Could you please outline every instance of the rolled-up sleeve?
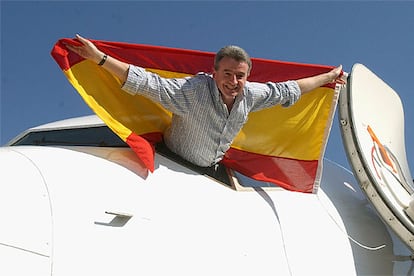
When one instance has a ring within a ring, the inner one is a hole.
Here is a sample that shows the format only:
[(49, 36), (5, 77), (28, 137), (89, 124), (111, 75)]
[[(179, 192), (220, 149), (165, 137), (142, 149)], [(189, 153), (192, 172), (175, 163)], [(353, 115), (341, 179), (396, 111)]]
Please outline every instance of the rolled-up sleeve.
[(146, 71), (145, 69), (134, 65), (130, 65), (128, 73), (127, 79), (123, 85), (122, 89), (132, 95), (140, 94), (152, 100), (161, 104), (167, 109), (176, 114), (187, 112), (189, 109), (194, 97), (197, 80), (193, 77), (175, 78), (164, 78), (157, 74)]
[(143, 68), (131, 65), (130, 66), (128, 72), (127, 79), (121, 88), (125, 91), (132, 95), (133, 95), (137, 94), (141, 85), (141, 84), (144, 80), (143, 76), (147, 73)]
[(249, 95), (252, 100), (252, 111), (256, 111), (265, 108), (280, 104), (284, 107), (288, 107), (292, 105), (298, 101), (301, 96), (301, 91), (299, 86), (296, 81), (287, 81), (285, 82), (273, 82), (261, 83), (249, 82), (247, 86)]
[(288, 107), (292, 105), (298, 101), (301, 95), (301, 91), (299, 86), (297, 82), (295, 81), (288, 81), (286, 82), (279, 83), (280, 87), (281, 85), (282, 100), (281, 105), (284, 107)]

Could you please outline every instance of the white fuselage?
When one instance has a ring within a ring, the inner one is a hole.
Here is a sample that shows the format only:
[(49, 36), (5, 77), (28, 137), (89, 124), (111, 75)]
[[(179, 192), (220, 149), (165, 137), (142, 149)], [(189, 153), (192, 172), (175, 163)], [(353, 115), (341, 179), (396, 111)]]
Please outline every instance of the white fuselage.
[[(240, 191), (194, 172), (160, 155), (156, 155), (156, 171), (147, 177), (140, 171), (139, 161), (129, 148), (58, 147), (16, 146), (0, 148), (1, 181), (0, 210), (3, 223), (0, 238), (0, 258), (7, 261), (0, 266), (0, 275), (240, 275), (324, 275), (387, 274), (406, 273), (410, 267), (409, 252), (398, 240), (394, 240), (388, 230), (378, 218), (358, 188), (351, 173), (326, 159), (321, 188), (318, 194), (305, 194), (274, 188), (251, 188)], [(369, 250), (350, 240), (349, 237), (368, 247), (386, 246), (380, 249)], [(396, 256), (408, 256), (398, 262)]]

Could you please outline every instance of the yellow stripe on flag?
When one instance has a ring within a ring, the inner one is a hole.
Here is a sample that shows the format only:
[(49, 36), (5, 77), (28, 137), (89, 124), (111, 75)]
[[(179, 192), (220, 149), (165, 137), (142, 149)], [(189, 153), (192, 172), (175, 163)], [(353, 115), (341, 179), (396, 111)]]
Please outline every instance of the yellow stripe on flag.
[[(142, 96), (136, 95), (131, 95), (122, 90), (120, 80), (115, 77), (102, 68), (97, 69), (96, 65), (89, 61), (82, 61), (64, 72), (68, 79), (85, 101), (98, 116), (125, 141), (132, 131), (139, 135), (147, 133), (158, 132), (163, 132), (170, 123), (172, 114), (160, 105)], [(163, 73), (168, 75), (168, 71)]]
[(332, 115), (331, 104), (335, 96), (334, 89), (321, 87), (307, 94), (303, 95), (299, 101), (294, 105), (288, 108), (277, 106), (256, 112), (250, 113), (248, 121), (233, 142), (232, 147), (241, 150), (248, 151), (259, 154), (305, 160), (317, 160), (320, 156), (324, 149), (326, 132), (325, 131), (326, 123)]

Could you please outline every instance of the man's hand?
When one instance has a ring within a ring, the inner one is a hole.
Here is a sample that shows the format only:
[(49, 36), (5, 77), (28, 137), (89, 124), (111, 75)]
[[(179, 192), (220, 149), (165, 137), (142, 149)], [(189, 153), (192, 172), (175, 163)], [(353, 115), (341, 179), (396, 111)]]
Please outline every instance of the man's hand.
[(101, 51), (89, 40), (84, 38), (77, 34), (76, 38), (80, 43), (80, 45), (76, 45), (65, 43), (65, 46), (70, 50), (84, 58), (92, 61), (101, 66), (109, 72), (114, 75), (120, 79), (121, 83), (125, 82), (127, 78), (129, 68), (129, 64), (128, 64), (110, 56)]
[(343, 72), (342, 69), (342, 65), (339, 65), (339, 66), (331, 70), (329, 73), (332, 77), (332, 81), (329, 82), (334, 83), (336, 83), (342, 85), (346, 84), (346, 81), (347, 73)]
[(84, 38), (77, 34), (76, 35), (76, 39), (82, 44), (78, 46), (76, 46), (71, 44), (65, 43), (65, 46), (70, 50), (84, 58), (95, 62), (98, 63), (103, 59), (104, 53), (98, 49), (97, 48), (92, 42)]

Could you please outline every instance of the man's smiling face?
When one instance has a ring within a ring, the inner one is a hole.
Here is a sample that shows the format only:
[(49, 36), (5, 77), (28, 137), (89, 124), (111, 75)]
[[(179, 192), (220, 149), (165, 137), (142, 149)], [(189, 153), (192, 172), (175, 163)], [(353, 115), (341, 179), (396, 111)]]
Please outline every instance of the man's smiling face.
[(233, 99), (242, 92), (248, 77), (249, 71), (249, 67), (247, 63), (243, 61), (236, 61), (235, 59), (228, 57), (224, 57), (219, 63), (217, 69), (213, 73), (213, 77), (222, 96), (223, 100), (232, 98)]

